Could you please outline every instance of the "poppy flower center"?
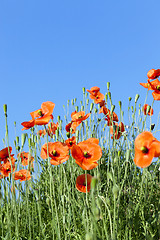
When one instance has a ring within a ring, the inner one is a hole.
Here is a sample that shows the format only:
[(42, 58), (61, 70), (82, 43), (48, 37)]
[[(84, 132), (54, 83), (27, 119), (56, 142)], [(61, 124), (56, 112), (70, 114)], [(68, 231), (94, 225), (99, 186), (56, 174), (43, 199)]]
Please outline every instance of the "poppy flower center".
[(42, 118), (43, 115), (41, 110), (38, 111), (39, 116), (41, 116)]
[(146, 154), (150, 151), (149, 150), (147, 147), (143, 146), (141, 149), (142, 152)]
[(87, 152), (84, 152), (84, 156), (85, 158), (89, 158), (90, 156), (91, 155)]
[(156, 87), (159, 92), (160, 90), (160, 85), (159, 85)]
[(82, 118), (82, 115), (81, 115), (77, 117), (79, 118), (78, 119)]
[(52, 151), (53, 156), (56, 156), (57, 155), (57, 151), (55, 150)]
[(71, 140), (69, 143), (71, 147), (73, 143), (73, 142)]

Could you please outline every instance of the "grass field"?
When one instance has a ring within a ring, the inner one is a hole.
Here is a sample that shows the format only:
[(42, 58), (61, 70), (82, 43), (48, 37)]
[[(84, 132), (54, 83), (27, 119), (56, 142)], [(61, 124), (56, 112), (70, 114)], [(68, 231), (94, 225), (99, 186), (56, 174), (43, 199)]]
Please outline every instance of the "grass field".
[[(148, 150), (146, 146), (140, 149), (142, 155), (148, 157), (151, 162), (147, 167), (138, 167), (135, 163), (135, 140), (137, 136), (146, 131), (154, 135), (158, 130), (152, 123), (152, 114), (148, 115), (152, 108), (148, 107), (145, 116), (143, 107), (138, 103), (139, 94), (133, 99), (129, 98), (128, 105), (128, 121), (126, 125), (121, 101), (116, 107), (119, 111), (119, 115), (114, 112), (115, 107), (112, 103), (111, 94), (109, 90), (109, 83), (107, 83), (107, 92), (103, 97), (98, 89), (90, 93), (83, 88), (83, 95), (81, 103), (77, 103), (76, 99), (69, 101), (64, 109), (65, 118), (58, 116), (57, 123), (52, 124), (52, 113), (54, 105), (48, 107), (46, 103), (38, 110), (32, 113), (32, 120), (23, 123), (23, 127), (29, 129), (22, 132), (21, 137), (17, 136), (12, 147), (8, 145), (7, 105), (4, 106), (6, 125), (6, 136), (4, 142), (4, 148), (0, 152), (1, 161), (0, 168), (1, 188), (0, 197), (1, 201), (0, 208), (0, 239), (6, 240), (35, 239), (43, 240), (47, 239), (64, 240), (119, 240), (123, 239), (160, 240), (160, 164), (158, 151), (160, 142), (155, 138), (151, 141), (156, 144), (151, 159), (149, 155), (153, 148)], [(28, 155), (23, 156), (25, 148)], [(28, 171), (18, 172), (23, 169)]]

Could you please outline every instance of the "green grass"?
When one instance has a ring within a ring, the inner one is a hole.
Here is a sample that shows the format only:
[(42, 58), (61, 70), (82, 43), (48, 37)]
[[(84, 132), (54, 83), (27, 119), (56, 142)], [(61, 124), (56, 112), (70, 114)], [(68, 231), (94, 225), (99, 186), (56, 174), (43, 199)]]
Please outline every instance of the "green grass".
[[(151, 117), (147, 116), (143, 116), (140, 105), (137, 105), (138, 99), (137, 95), (132, 107), (132, 100), (129, 98), (128, 109), (128, 127), (119, 140), (111, 139), (109, 128), (106, 124), (104, 116), (100, 115), (98, 105), (94, 104), (88, 99), (88, 95), (83, 88), (83, 99), (78, 107), (75, 99), (68, 101), (67, 108), (64, 107), (65, 113), (65, 120), (58, 117), (59, 127), (52, 139), (48, 136), (41, 137), (37, 135), (37, 128), (34, 128), (21, 136), (21, 145), (18, 137), (14, 140), (16, 155), (25, 146), (35, 159), (35, 171), (32, 172), (32, 179), (23, 183), (17, 181), (13, 181), (11, 175), (7, 178), (1, 179), (0, 212), (0, 239), (10, 240), (13, 239), (19, 240), (28, 239), (32, 240), (37, 239), (42, 240), (46, 239), (65, 240), (119, 240), (123, 239), (130, 240), (160, 240), (160, 163), (158, 157), (149, 167), (142, 170), (135, 165), (133, 161), (134, 157), (134, 143), (135, 137), (147, 128), (147, 118), (150, 118), (150, 124), (152, 124)], [(103, 152), (102, 158), (98, 162), (98, 167), (87, 172), (96, 178), (95, 185), (89, 193), (81, 193), (75, 188), (76, 177), (85, 172), (77, 165), (72, 157), (64, 164), (53, 166), (50, 164), (49, 159), (45, 160), (40, 158), (41, 147), (45, 142), (56, 141), (63, 141), (67, 139), (65, 130), (65, 126), (70, 120), (70, 113), (76, 109), (78, 111), (83, 110), (87, 113), (91, 111), (90, 117), (81, 124), (75, 134), (79, 142), (92, 137), (98, 138)], [(114, 108), (112, 102), (110, 94), (106, 94), (106, 99), (110, 109)], [(124, 122), (124, 114), (122, 110), (122, 103), (119, 101), (120, 111), (119, 120)], [(6, 112), (6, 135), (5, 142), (8, 147), (8, 137), (7, 114)], [(11, 192), (11, 188), (15, 184), (16, 188), (15, 193)], [(19, 158), (16, 165), (20, 167)]]

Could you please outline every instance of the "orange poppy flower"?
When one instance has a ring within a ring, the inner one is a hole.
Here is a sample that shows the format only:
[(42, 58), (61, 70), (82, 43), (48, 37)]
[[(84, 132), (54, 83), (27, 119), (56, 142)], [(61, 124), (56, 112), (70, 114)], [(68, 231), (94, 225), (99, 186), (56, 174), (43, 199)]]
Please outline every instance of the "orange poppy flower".
[(149, 79), (154, 79), (160, 76), (160, 69), (154, 70), (156, 69), (152, 69), (148, 71), (147, 76)]
[(106, 105), (106, 104), (105, 100), (101, 100), (103, 101), (99, 102), (100, 108)]
[(71, 147), (71, 152), (72, 156), (75, 160), (76, 163), (84, 170), (90, 170), (98, 166), (98, 165), (97, 161), (101, 158), (102, 154), (102, 150), (100, 146), (96, 143), (93, 141), (92, 143), (91, 140), (87, 141), (88, 140), (81, 142), (76, 145), (73, 145), (72, 149)]
[(47, 131), (48, 135), (52, 137), (53, 135), (54, 133), (55, 135), (55, 132), (57, 129), (59, 125), (57, 121), (56, 125), (54, 122), (52, 122), (48, 124), (48, 126)]
[(21, 159), (21, 164), (24, 166), (28, 166), (26, 165), (30, 164), (32, 168), (33, 166), (34, 157), (32, 156), (27, 152), (24, 152), (24, 151), (20, 153), (16, 156)]
[(121, 121), (118, 126), (118, 123), (113, 123), (113, 124), (110, 128), (110, 133), (112, 136), (111, 137), (113, 140), (113, 134), (115, 139), (119, 139), (121, 136), (123, 131), (124, 133), (125, 130), (124, 125)]
[(105, 120), (107, 121), (107, 125), (110, 126), (111, 126), (113, 121), (119, 122), (118, 121), (118, 117), (116, 113), (114, 112), (111, 114), (110, 110), (108, 110), (108, 114), (106, 114), (106, 116)]
[(32, 179), (31, 178), (30, 171), (23, 169), (21, 170), (20, 170), (16, 172), (13, 173), (12, 176), (14, 180), (20, 180), (20, 182), (28, 180)]
[(96, 96), (96, 95), (100, 90), (100, 88), (96, 86), (94, 87), (92, 87), (89, 91), (87, 88), (87, 93), (88, 91), (91, 95)]
[[(89, 192), (91, 188), (91, 186), (92, 176), (90, 174), (84, 175), (86, 174), (81, 174), (83, 175), (78, 176), (76, 180), (76, 188), (78, 191), (86, 193), (86, 191)], [(87, 188), (86, 185), (86, 179), (87, 181)]]
[(23, 126), (25, 127), (21, 130), (25, 130), (30, 128), (34, 126), (35, 125), (44, 125), (49, 124), (47, 123), (51, 120), (49, 119), (53, 119), (53, 117), (52, 113), (55, 106), (56, 105), (52, 102), (48, 101), (41, 104), (41, 109), (39, 109), (30, 113), (30, 114), (32, 118), (32, 120), (29, 120), (31, 121), (21, 123), (22, 127)]
[(36, 133), (40, 136), (45, 135), (46, 134), (46, 130), (40, 130)]
[(73, 146), (74, 145), (76, 144), (76, 138), (74, 135), (72, 138), (68, 138), (65, 142), (66, 144), (69, 148), (70, 150)]
[(94, 95), (90, 94), (90, 98), (93, 100), (95, 100), (93, 101), (97, 104), (101, 103), (104, 99), (104, 95), (102, 93), (98, 92), (97, 91), (96, 95)]
[[(50, 159), (51, 157), (50, 163), (53, 165), (58, 165), (68, 160), (69, 158), (69, 149), (67, 145), (61, 142), (53, 142), (55, 143), (49, 142), (48, 144), (46, 143), (42, 146), (41, 151), (41, 158), (43, 159), (47, 159), (49, 155)], [(48, 150), (48, 155), (47, 152), (47, 148)]]
[(153, 90), (155, 91), (153, 92), (152, 93), (154, 100), (160, 100), (160, 81), (157, 79), (151, 82), (148, 80), (148, 82), (152, 91)]
[(151, 132), (145, 131), (144, 131), (136, 137), (135, 142), (135, 152), (134, 163), (139, 167), (143, 168), (148, 167), (151, 163), (153, 158), (155, 157), (159, 157), (160, 155), (160, 142), (154, 137), (153, 136)]
[(10, 159), (11, 161), (10, 163), (9, 158), (5, 158), (4, 161), (0, 166), (0, 172), (3, 176), (7, 177), (10, 175), (8, 174), (12, 172), (10, 171), (15, 171), (15, 160), (12, 156)]
[(85, 112), (83, 111), (79, 111), (81, 112), (74, 111), (76, 112), (72, 112), (71, 115), (72, 122), (80, 122), (81, 124), (82, 121), (87, 119), (90, 115), (90, 113), (89, 113), (85, 115)]
[(5, 148), (0, 151), (0, 161), (3, 161), (4, 159), (9, 157), (9, 153), (11, 157), (12, 156), (15, 154), (12, 154), (11, 156), (12, 149), (13, 148), (9, 146), (9, 150), (8, 147)]
[(22, 122), (21, 124), (24, 128), (21, 130), (27, 130), (33, 127), (34, 127), (35, 123), (35, 120), (33, 119), (27, 122), (26, 120), (26, 122)]
[[(148, 115), (152, 116), (153, 114), (153, 108), (147, 104), (145, 104), (142, 109), (144, 113), (144, 115), (147, 115), (148, 114)], [(147, 112), (147, 107), (149, 107), (149, 110), (147, 114)]]
[(65, 128), (67, 132), (74, 134), (76, 130), (76, 129), (80, 124), (82, 122), (78, 121), (80, 122), (71, 122), (67, 124)]

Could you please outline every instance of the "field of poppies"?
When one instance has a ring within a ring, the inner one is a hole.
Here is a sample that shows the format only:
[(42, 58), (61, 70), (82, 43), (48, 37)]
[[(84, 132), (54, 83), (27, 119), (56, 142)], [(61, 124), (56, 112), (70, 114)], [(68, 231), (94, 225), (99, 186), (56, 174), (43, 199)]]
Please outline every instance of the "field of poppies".
[(36, 239), (43, 240), (47, 239), (64, 240), (120, 240), (124, 239), (147, 240), (160, 240), (160, 141), (153, 136), (160, 130), (152, 121), (154, 102), (160, 100), (160, 69), (151, 69), (147, 74), (146, 83), (140, 83), (149, 95), (152, 90), (153, 103), (149, 106), (146, 99), (143, 106), (138, 103), (139, 95), (137, 94), (133, 100), (130, 96), (128, 103), (128, 123), (124, 122), (124, 114), (121, 101), (119, 101), (119, 114), (116, 114), (111, 95), (109, 81), (107, 85), (107, 91), (104, 95), (99, 87), (83, 88), (83, 97), (79, 104), (75, 98), (67, 102), (67, 107), (64, 107), (65, 115), (63, 120), (59, 115), (55, 122), (53, 111), (56, 104), (50, 101), (43, 102), (40, 108), (30, 113), (31, 119), (22, 123), (22, 135), (15, 138), (13, 146), (9, 145), (7, 114), (7, 105), (3, 105), (6, 123), (6, 133), (4, 148), (0, 150), (0, 197), (1, 201), (0, 208), (0, 239), (11, 240)]

